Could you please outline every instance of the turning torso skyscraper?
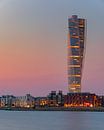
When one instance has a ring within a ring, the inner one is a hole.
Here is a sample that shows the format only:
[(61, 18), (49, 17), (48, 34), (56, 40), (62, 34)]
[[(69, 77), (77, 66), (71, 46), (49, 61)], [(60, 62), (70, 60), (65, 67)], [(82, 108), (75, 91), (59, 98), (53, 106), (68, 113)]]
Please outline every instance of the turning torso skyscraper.
[(81, 18), (77, 18), (79, 17), (76, 15), (71, 15), (73, 16), (68, 19), (68, 26), (69, 30), (68, 37), (69, 37), (68, 42), (68, 84), (69, 92), (74, 93), (82, 92), (81, 91), (81, 84), (82, 72), (84, 56), (85, 46), (86, 30), (86, 20)]

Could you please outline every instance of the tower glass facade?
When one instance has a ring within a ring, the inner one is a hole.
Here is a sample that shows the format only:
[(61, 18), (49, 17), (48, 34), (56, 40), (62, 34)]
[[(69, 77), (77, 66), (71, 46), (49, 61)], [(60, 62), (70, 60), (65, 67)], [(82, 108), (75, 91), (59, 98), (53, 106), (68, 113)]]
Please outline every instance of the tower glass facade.
[(72, 15), (72, 17), (68, 19), (68, 26), (69, 30), (68, 37), (69, 37), (68, 42), (68, 84), (69, 92), (81, 92), (81, 83), (82, 73), (83, 63), (85, 47), (85, 40), (86, 30), (85, 26), (86, 24), (86, 20), (81, 18), (77, 18), (79, 17), (76, 15)]

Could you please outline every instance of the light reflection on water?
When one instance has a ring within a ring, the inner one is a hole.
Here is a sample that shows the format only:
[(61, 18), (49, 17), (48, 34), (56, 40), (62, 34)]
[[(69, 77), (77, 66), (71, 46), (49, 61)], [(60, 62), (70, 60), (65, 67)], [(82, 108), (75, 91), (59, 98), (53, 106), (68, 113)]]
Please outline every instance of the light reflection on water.
[(40, 112), (36, 111), (34, 112), (30, 111), (26, 112), (22, 112), (8, 111), (0, 111), (0, 130), (104, 130), (104, 113), (96, 112)]

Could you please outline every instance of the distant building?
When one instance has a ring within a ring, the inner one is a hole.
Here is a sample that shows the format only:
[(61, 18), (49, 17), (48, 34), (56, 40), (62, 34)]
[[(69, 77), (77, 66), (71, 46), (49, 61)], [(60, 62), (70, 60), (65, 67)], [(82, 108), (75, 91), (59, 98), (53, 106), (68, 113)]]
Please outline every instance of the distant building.
[(64, 97), (62, 91), (59, 91), (57, 94), (56, 91), (51, 91), (51, 92), (48, 96), (48, 106), (53, 107), (63, 106), (64, 102)]
[(82, 74), (83, 64), (85, 48), (86, 34), (86, 20), (81, 18), (77, 18), (79, 17), (76, 15), (71, 15), (73, 16), (69, 18), (68, 21), (69, 34), (68, 35), (69, 39), (68, 40), (68, 84), (69, 92), (71, 92), (72, 94), (72, 92), (76, 93), (77, 92), (81, 92), (81, 84)]
[(64, 96), (62, 92), (63, 91), (59, 91), (57, 94), (57, 102), (58, 106), (63, 106), (64, 104)]
[(51, 91), (51, 93), (49, 93), (48, 98), (48, 105), (49, 107), (53, 107), (57, 106), (57, 96), (56, 91)]
[(97, 95), (89, 93), (68, 93), (68, 94), (64, 96), (64, 106), (67, 107), (96, 107), (101, 106), (101, 100), (99, 100), (99, 97)]
[(16, 97), (12, 95), (3, 95), (0, 100), (1, 100), (1, 107), (14, 107), (14, 104)]
[(22, 107), (27, 108), (31, 108), (35, 106), (35, 101), (34, 97), (29, 94), (24, 95), (26, 96), (22, 96), (16, 97), (14, 104), (15, 104), (15, 107)]
[(46, 97), (36, 97), (35, 100), (35, 107), (47, 107), (48, 105), (48, 98)]
[(104, 96), (99, 96), (99, 100), (101, 104), (102, 107), (104, 107)]

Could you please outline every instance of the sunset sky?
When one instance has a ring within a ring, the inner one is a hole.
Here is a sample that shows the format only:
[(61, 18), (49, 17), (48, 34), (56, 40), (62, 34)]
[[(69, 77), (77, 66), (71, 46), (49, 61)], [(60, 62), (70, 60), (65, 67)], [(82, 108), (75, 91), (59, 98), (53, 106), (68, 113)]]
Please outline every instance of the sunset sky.
[(63, 90), (64, 94), (68, 92), (67, 81), (67, 47), (68, 21), (68, 17), (74, 14), (79, 16), (79, 17), (87, 19), (87, 39), (85, 61), (83, 73), (82, 88), (83, 91), (92, 92), (99, 94), (104, 94), (104, 0), (0, 0), (0, 95), (7, 94), (21, 95), (25, 95), (26, 93), (30, 93), (35, 96), (44, 96), (48, 94), (52, 90)]

